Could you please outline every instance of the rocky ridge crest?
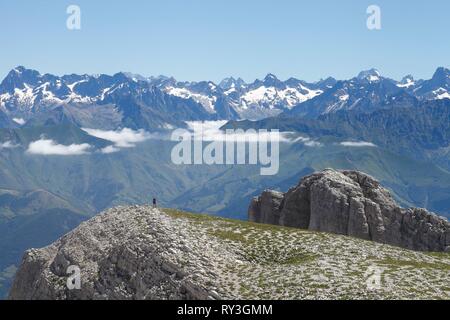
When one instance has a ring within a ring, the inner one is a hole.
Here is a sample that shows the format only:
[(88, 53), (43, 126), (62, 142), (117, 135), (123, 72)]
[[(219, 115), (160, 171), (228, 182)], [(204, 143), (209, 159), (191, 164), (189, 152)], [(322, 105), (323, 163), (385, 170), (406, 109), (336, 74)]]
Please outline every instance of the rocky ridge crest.
[(415, 208), (404, 209), (398, 206), (388, 191), (384, 188), (373, 178), (363, 173), (356, 171), (338, 171), (331, 169), (327, 169), (303, 178), (297, 186), (284, 193), (269, 190), (265, 191), (251, 202), (248, 212), (249, 221), (341, 234), (420, 251), (450, 251), (450, 224), (446, 219), (429, 212), (425, 209)]
[[(109, 299), (113, 300), (134, 299), (224, 299), (228, 300), (243, 299), (428, 299), (448, 299), (450, 295), (448, 291), (450, 280), (450, 255), (445, 253), (427, 253), (413, 251), (355, 238), (326, 233), (225, 219), (203, 215), (191, 214), (169, 209), (156, 209), (146, 206), (131, 206), (111, 209), (83, 223), (76, 229), (51, 245), (41, 249), (33, 249), (26, 252), (9, 295), (10, 299), (69, 300)], [(81, 288), (70, 290), (67, 284), (70, 275), (67, 271), (69, 266), (78, 266), (80, 271)], [(383, 273), (382, 282), (379, 288), (373, 289), (366, 284), (374, 268)]]

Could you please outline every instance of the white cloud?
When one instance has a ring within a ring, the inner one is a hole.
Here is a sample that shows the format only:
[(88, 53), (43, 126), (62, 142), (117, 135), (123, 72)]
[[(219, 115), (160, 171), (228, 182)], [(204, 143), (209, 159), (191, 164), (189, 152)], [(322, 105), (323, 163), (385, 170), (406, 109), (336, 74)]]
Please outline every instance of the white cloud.
[(304, 144), (305, 146), (310, 147), (321, 147), (323, 144), (317, 141), (312, 140), (311, 138), (305, 137), (300, 136), (293, 140), (294, 144), (296, 142), (300, 142)]
[(120, 148), (118, 148), (112, 145), (106, 147), (102, 149), (101, 148), (101, 153), (105, 154), (109, 154), (114, 153), (120, 151)]
[(343, 141), (345, 142), (341, 142), (340, 145), (348, 147), (376, 147), (376, 145), (370, 142), (361, 141), (357, 142), (349, 141)]
[(265, 131), (253, 130), (244, 130), (241, 132), (234, 130), (227, 131), (219, 129), (228, 122), (226, 121), (188, 121), (187, 124), (189, 129), (192, 133), (193, 139), (205, 141), (225, 141), (230, 140), (238, 142), (243, 141), (255, 142), (262, 141), (272, 141), (277, 140), (280, 142), (292, 142), (292, 139), (290, 138), (291, 132), (282, 132), (276, 133), (269, 130)]
[(20, 125), (23, 125), (27, 122), (22, 118), (13, 118), (13, 121)]
[[(127, 128), (121, 130), (115, 131), (109, 131), (94, 129), (83, 128), (83, 130), (92, 136), (109, 141), (113, 142), (116, 148), (129, 148), (134, 147), (137, 143), (145, 141), (153, 137), (149, 133), (143, 130), (137, 130), (137, 131)], [(109, 151), (113, 150), (110, 147)]]
[(321, 147), (322, 145), (322, 143), (315, 141), (310, 140), (305, 142), (304, 141), (305, 146), (312, 147)]
[(16, 145), (10, 141), (8, 141), (0, 143), (0, 150), (3, 149), (9, 149), (18, 147), (18, 145)]
[(44, 155), (58, 155), (63, 156), (80, 155), (87, 154), (92, 145), (86, 143), (82, 144), (74, 144), (66, 146), (64, 145), (58, 144), (54, 141), (49, 139), (41, 139), (30, 143), (27, 152), (31, 154)]

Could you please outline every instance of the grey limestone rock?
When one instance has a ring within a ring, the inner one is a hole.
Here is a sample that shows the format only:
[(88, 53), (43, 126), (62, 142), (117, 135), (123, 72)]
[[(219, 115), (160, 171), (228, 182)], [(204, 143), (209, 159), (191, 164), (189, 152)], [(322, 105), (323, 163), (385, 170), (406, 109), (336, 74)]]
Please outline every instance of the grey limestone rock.
[(446, 251), (450, 245), (450, 224), (447, 220), (425, 210), (416, 208), (406, 209), (400, 208), (393, 199), (388, 191), (382, 187), (378, 181), (363, 173), (356, 171), (339, 171), (331, 169), (327, 169), (321, 172), (313, 174), (302, 179), (299, 185), (289, 190), (286, 194), (270, 191), (264, 191), (260, 197), (254, 198), (249, 207), (249, 221), (334, 233), (351, 236), (420, 251)]

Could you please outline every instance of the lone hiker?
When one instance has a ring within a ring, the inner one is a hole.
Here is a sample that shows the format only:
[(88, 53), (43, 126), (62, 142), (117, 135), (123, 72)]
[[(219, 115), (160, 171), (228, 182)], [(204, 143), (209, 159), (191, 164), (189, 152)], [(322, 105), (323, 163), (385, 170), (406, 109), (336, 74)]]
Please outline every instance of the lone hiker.
[(153, 208), (156, 208), (157, 206), (157, 202), (156, 198), (153, 198)]

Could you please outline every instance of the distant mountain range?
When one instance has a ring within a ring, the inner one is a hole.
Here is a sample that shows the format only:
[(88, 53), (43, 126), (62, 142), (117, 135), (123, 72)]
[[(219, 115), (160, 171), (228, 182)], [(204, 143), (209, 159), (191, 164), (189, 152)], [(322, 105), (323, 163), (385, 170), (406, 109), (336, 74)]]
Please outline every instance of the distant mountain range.
[(335, 113), (342, 110), (351, 111), (371, 112), (380, 109), (388, 108), (392, 105), (417, 105), (417, 101), (432, 100), (450, 99), (450, 69), (438, 68), (432, 79), (415, 81), (411, 76), (407, 76), (400, 82), (387, 78), (382, 77), (378, 71), (374, 69), (362, 72), (356, 77), (349, 80), (339, 81), (331, 88), (319, 96), (297, 105), (293, 109), (284, 112), (289, 115), (297, 115), (310, 118), (315, 118), (321, 115), (326, 114)]
[(312, 118), (343, 110), (370, 112), (387, 106), (400, 100), (409, 105), (425, 100), (437, 100), (450, 98), (450, 70), (445, 68), (438, 68), (431, 80), (414, 80), (411, 76), (407, 76), (400, 81), (385, 78), (375, 69), (361, 72), (358, 76), (348, 80), (338, 81), (331, 78), (312, 83), (292, 78), (282, 81), (272, 74), (268, 74), (264, 79), (248, 83), (239, 78), (227, 78), (217, 84), (210, 81), (192, 82), (179, 82), (173, 78), (162, 76), (149, 78), (128, 73), (118, 73), (112, 76), (106, 75), (67, 75), (60, 77), (49, 74), (42, 75), (38, 71), (17, 67), (9, 72), (0, 85), (0, 127), (37, 126), (70, 122), (83, 127), (114, 129), (125, 127), (137, 129), (158, 130), (184, 126), (184, 121), (195, 120), (240, 120), (244, 119), (257, 120), (282, 114)]

